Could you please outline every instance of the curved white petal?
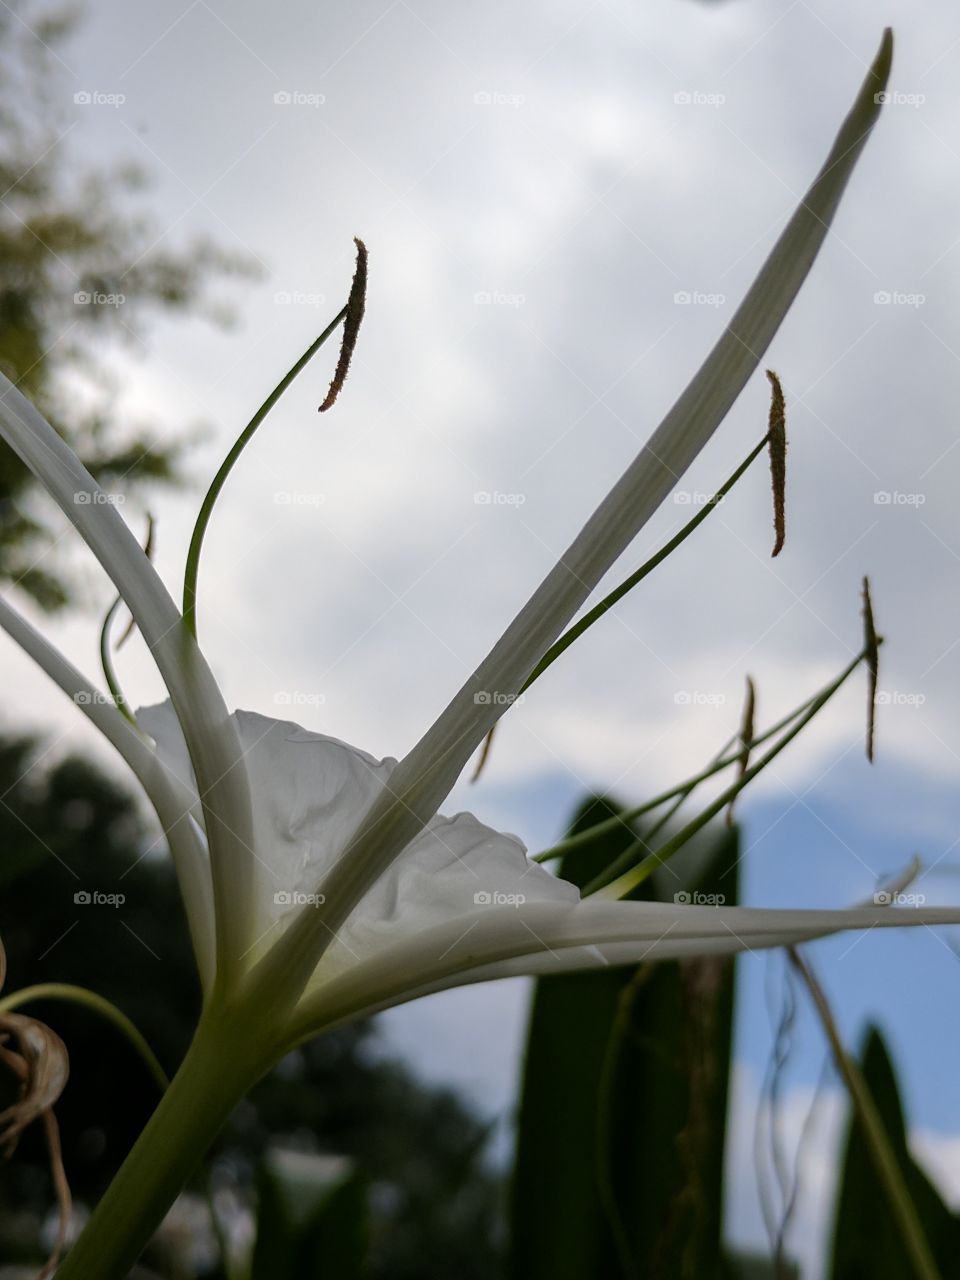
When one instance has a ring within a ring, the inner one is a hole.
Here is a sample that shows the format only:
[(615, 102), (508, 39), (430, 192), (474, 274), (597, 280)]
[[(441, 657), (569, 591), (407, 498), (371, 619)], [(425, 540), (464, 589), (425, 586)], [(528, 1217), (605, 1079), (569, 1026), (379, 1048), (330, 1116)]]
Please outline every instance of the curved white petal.
[[(266, 953), (299, 914), (319, 909), (326, 881), (344, 852), (359, 821), (386, 788), (397, 765), (393, 758), (379, 760), (334, 738), (251, 712), (239, 711), (232, 716), (244, 752), (254, 812), (254, 903), (246, 950), (256, 955)], [(436, 816), (373, 887), (343, 925), (329, 957), (330, 965), (347, 967), (396, 940), (397, 936), (444, 924), (454, 914), (473, 912), (483, 895), (572, 904), (579, 899), (578, 890), (527, 859), (523, 844), (513, 836), (497, 833), (466, 813), (450, 817)], [(195, 793), (189, 757), (175, 713), (169, 702), (137, 711), (137, 722), (153, 739), (169, 771)]]
[[(436, 925), (413, 936), (407, 934), (360, 963), (341, 970), (306, 994), (295, 1019), (295, 1040), (314, 1033), (319, 1029), (451, 987), (519, 975), (545, 975), (707, 955), (727, 955), (742, 951), (798, 944), (841, 931), (960, 924), (960, 908), (903, 909), (880, 907), (826, 910), (796, 910), (676, 905), (640, 902), (616, 903), (587, 899), (573, 906), (534, 902), (515, 908), (489, 909)], [(330, 951), (320, 969), (326, 970)]]
[[(782, 233), (745, 298), (709, 356), (632, 465), (607, 496), (564, 555), (470, 679), (393, 774), (390, 787), (365, 818), (331, 888), (335, 905), (313, 927), (307, 919), (289, 945), (289, 955), (277, 955), (274, 963), (302, 976), (327, 944), (328, 932), (437, 809), (469, 758), (550, 644), (556, 639), (618, 556), (624, 551), (715, 431), (759, 362), (795, 298), (823, 242), (846, 185), (875, 120), (892, 58), (892, 38), (889, 31), (821, 170)], [(476, 701), (477, 692), (501, 694)]]
[[(298, 1040), (326, 1026), (452, 986), (523, 974), (543, 974), (794, 944), (841, 930), (960, 923), (960, 907), (913, 910), (867, 907), (844, 910), (769, 910), (581, 899), (578, 889), (527, 858), (523, 844), (514, 836), (495, 832), (467, 813), (433, 817), (338, 924), (282, 1035)], [(394, 759), (379, 760), (336, 739), (305, 730), (294, 723), (240, 711), (233, 717), (246, 759), (255, 814), (256, 892), (250, 951), (256, 959), (268, 957), (296, 922), (308, 916), (323, 921), (325, 891), (336, 879), (357, 824), (384, 793), (389, 793), (398, 767)], [(139, 711), (138, 722), (153, 737), (168, 768), (192, 790), (189, 758), (175, 713), (166, 703)]]
[(213, 978), (215, 961), (215, 921), (209, 861), (205, 839), (190, 815), (196, 798), (166, 766), (161, 758), (143, 741), (105, 695), (98, 690), (21, 615), (0, 596), (0, 625), (67, 695), (103, 734), (126, 762), (142, 786), (166, 835), (176, 868), (194, 950), (204, 990), (208, 990)]
[(122, 595), (156, 661), (175, 706), (200, 784), (218, 911), (218, 940), (221, 964), (234, 963), (239, 955), (235, 934), (242, 930), (247, 919), (251, 838), (249, 800), (239, 745), (216, 681), (152, 564), (102, 489), (55, 430), (6, 377), (0, 374), (0, 434), (46, 487), (94, 553)]

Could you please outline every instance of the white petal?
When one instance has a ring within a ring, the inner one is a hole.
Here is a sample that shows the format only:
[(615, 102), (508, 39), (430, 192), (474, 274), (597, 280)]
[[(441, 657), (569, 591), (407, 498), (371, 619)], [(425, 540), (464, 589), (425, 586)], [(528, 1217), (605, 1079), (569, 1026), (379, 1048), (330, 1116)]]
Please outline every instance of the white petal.
[(216, 682), (152, 564), (106, 495), (67, 444), (4, 375), (0, 374), (0, 434), (45, 486), (90, 547), (122, 595), (156, 661), (182, 723), (201, 788), (218, 907), (220, 959), (227, 964), (240, 954), (233, 934), (247, 918), (251, 838), (249, 803), (239, 746)]
[[(845, 930), (960, 924), (960, 908), (903, 909), (880, 907), (828, 910), (792, 910), (604, 902), (588, 899), (574, 906), (529, 903), (517, 908), (486, 908), (399, 940), (362, 962), (332, 975), (326, 983), (314, 986), (301, 1004), (295, 1028), (297, 1039), (314, 1033), (317, 1029), (451, 987), (524, 974), (543, 975), (705, 955), (718, 955), (796, 944)], [(331, 952), (324, 959), (320, 973), (326, 970)]]
[(212, 982), (214, 965), (215, 924), (209, 862), (205, 841), (189, 816), (196, 794), (185, 788), (133, 729), (105, 695), (91, 685), (34, 627), (0, 596), (0, 625), (20, 645), (72, 700), (123, 757), (143, 787), (165, 832), (175, 864), (196, 958), (205, 991)]
[[(394, 773), (390, 789), (371, 810), (331, 890), (338, 906), (313, 928), (304, 920), (303, 935), (290, 940), (290, 966), (303, 968), (302, 955), (312, 946), (316, 956), (323, 951), (330, 922), (334, 925), (437, 809), (469, 758), (548, 647), (556, 639), (606, 572), (652, 515), (722, 421), (765, 352), (797, 294), (826, 235), (843, 192), (879, 110), (877, 100), (888, 75), (892, 46), (888, 31), (879, 52), (821, 170), (774, 247), (745, 298), (709, 356), (636, 460), (601, 504), (584, 528), (478, 669)], [(275, 962), (279, 967), (288, 961), (278, 954)]]
[[(388, 786), (397, 761), (380, 759), (331, 737), (251, 712), (239, 711), (232, 716), (244, 751), (254, 812), (254, 911), (247, 947), (257, 955), (269, 949), (301, 911), (309, 909), (326, 876), (339, 859), (364, 814)], [(342, 929), (329, 962), (346, 966), (383, 948), (404, 934), (414, 934), (476, 909), (476, 898), (515, 898), (569, 904), (579, 900), (579, 892), (527, 858), (524, 846), (516, 837), (495, 832), (467, 813), (450, 817), (436, 816), (364, 898)], [(154, 740), (167, 768), (193, 791), (195, 787), (183, 736), (172, 708), (168, 702), (137, 711), (137, 722)]]

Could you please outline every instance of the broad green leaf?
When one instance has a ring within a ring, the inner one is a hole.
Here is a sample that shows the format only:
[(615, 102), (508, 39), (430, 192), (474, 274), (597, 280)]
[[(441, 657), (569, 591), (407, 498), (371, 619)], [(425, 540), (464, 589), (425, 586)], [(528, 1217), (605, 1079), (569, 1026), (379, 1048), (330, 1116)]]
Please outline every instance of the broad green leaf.
[[(712, 959), (540, 979), (534, 998), (527, 1051), (511, 1203), (510, 1277), (527, 1280), (590, 1280), (594, 1277), (653, 1276), (701, 1280), (720, 1275), (723, 1156), (733, 1002), (731, 962)], [(737, 834), (734, 828), (685, 851), (684, 859), (643, 887), (644, 897), (667, 896), (683, 891), (725, 894), (727, 902), (735, 901)], [(592, 849), (561, 868), (561, 873), (583, 885), (634, 840), (634, 831), (606, 832)], [(583, 829), (616, 810), (609, 800), (593, 799), (580, 810), (572, 830)]]
[[(900, 1280), (913, 1274), (909, 1258), (893, 1217), (885, 1210), (886, 1199), (866, 1143), (855, 1117), (851, 1117), (847, 1133), (835, 1217), (830, 1280)], [(864, 1078), (899, 1164), (924, 1235), (944, 1280), (956, 1275), (960, 1257), (960, 1218), (950, 1211), (932, 1181), (914, 1159), (908, 1148), (906, 1126), (895, 1068), (879, 1030), (869, 1028), (861, 1060)]]

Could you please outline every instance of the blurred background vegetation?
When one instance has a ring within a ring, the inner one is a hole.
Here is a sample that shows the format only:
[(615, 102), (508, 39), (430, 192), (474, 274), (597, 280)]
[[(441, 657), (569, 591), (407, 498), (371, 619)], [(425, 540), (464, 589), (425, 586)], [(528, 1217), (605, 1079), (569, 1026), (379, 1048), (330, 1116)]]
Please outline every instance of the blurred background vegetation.
[[(214, 296), (215, 286), (230, 278), (254, 275), (254, 262), (201, 238), (174, 250), (164, 248), (144, 200), (149, 176), (134, 164), (99, 168), (78, 163), (70, 149), (65, 104), (72, 100), (57, 52), (77, 19), (76, 13), (27, 6), (28, 25), (17, 9), (4, 5), (0, 15), (0, 369), (46, 414), (104, 486), (121, 485), (125, 493), (147, 482), (174, 482), (190, 432), (173, 437), (163, 423), (120, 423), (115, 411), (116, 384), (106, 355), (112, 342), (141, 347), (145, 325), (157, 313), (201, 315), (220, 325), (230, 321), (230, 308)], [(45, 503), (30, 484), (27, 469), (6, 444), (0, 443), (0, 580), (10, 580), (46, 610), (66, 605), (70, 589), (54, 550), (56, 540)]]

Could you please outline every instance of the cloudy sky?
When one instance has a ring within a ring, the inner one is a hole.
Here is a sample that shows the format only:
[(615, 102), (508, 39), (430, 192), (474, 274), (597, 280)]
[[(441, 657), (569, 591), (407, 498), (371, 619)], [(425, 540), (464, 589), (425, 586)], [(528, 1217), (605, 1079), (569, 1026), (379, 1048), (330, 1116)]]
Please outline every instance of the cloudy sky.
[[(193, 491), (157, 499), (160, 570), (176, 593), (199, 494), (242, 424), (345, 299), (358, 234), (371, 251), (367, 315), (348, 387), (334, 413), (316, 416), (331, 366), (319, 359), (274, 412), (231, 479), (207, 541), (201, 584), (201, 639), (231, 703), (264, 711), (296, 700), (303, 722), (381, 754), (402, 755), (470, 673), (652, 431), (715, 340), (825, 153), (889, 21), (898, 36), (891, 96), (815, 268), (768, 356), (786, 388), (790, 437), (788, 547), (774, 562), (767, 478), (762, 459), (699, 534), (563, 659), (503, 724), (485, 781), (453, 798), (539, 847), (557, 835), (586, 787), (639, 798), (696, 770), (736, 727), (745, 674), (757, 679), (761, 719), (771, 722), (837, 672), (860, 646), (859, 579), (869, 572), (885, 646), (877, 766), (863, 760), (864, 685), (850, 685), (744, 802), (747, 901), (767, 905), (851, 902), (919, 852), (931, 869), (918, 886), (930, 903), (957, 899), (960, 805), (960, 562), (957, 291), (960, 284), (960, 16), (951, 4), (892, 4), (666, 0), (453, 5), (436, 0), (359, 0), (349, 5), (179, 2), (150, 8), (100, 0), (61, 59), (65, 146), (75, 158), (139, 161), (155, 178), (149, 204), (167, 246), (206, 233), (261, 263), (261, 279), (228, 288), (240, 324), (224, 334), (196, 322), (156, 325), (145, 347), (115, 352), (130, 420), (149, 412), (177, 431), (203, 420), (211, 434), (192, 456)], [(937, 1019), (937, 1005), (955, 999), (960, 972), (944, 937), (885, 937), (814, 948), (850, 1040), (872, 1015), (891, 1033), (918, 1128), (960, 1192), (960, 1035)], [(503, 984), (390, 1014), (390, 1035), (432, 1076), (458, 1079), (489, 1109), (509, 1107), (527, 989)], [(702, 457), (610, 577), (611, 586), (685, 521), (699, 495), (712, 492), (765, 431), (768, 386), (757, 374)], [(79, 718), (4, 640), (5, 716), (50, 729), (58, 749), (89, 742)], [(770, 1049), (763, 957), (742, 963), (740, 1107), (745, 1116)], [(95, 668), (94, 613), (52, 628), (81, 667)], [(121, 671), (128, 693), (147, 703), (162, 693), (146, 653), (130, 647)], [(812, 1023), (793, 1067), (798, 1109), (816, 1083), (824, 1055)], [(734, 1208), (741, 1237), (760, 1232), (746, 1170)], [(109, 601), (107, 585), (82, 564), (93, 606)]]

